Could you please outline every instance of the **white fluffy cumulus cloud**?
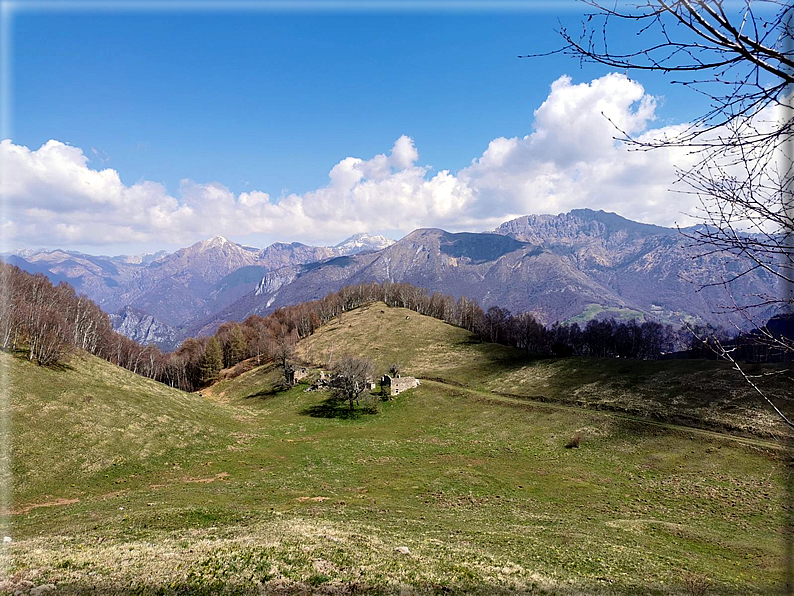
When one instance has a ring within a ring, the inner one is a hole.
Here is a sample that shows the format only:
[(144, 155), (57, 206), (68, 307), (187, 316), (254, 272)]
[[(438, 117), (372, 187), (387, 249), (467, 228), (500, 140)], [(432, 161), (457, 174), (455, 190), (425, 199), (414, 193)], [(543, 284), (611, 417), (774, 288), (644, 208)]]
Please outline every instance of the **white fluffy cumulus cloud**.
[(237, 238), (259, 233), (279, 238), (288, 230), (291, 239), (329, 240), (359, 231), (371, 229), (405, 231), (431, 223), (454, 226), (458, 215), (471, 209), (475, 193), (446, 170), (429, 175), (429, 167), (417, 165), (419, 154), (409, 136), (398, 138), (389, 154), (380, 154), (368, 160), (347, 157), (331, 168), (328, 185), (301, 195), (291, 194), (274, 201), (266, 192), (255, 191), (236, 194), (218, 182), (202, 183), (183, 179), (176, 197), (169, 194), (163, 185), (146, 181), (127, 186), (123, 184), (115, 169), (94, 170), (88, 166), (88, 158), (80, 149), (52, 139), (35, 151), (6, 140), (0, 143), (0, 156), (4, 175), (0, 179), (0, 195), (6, 203), (6, 216), (1, 223), (7, 240), (24, 239), (31, 244), (112, 244), (161, 241), (187, 242), (219, 233)]
[(653, 137), (674, 131), (673, 127), (651, 128), (658, 102), (638, 83), (620, 74), (610, 74), (587, 83), (575, 84), (566, 75), (555, 81), (545, 102), (535, 111), (532, 131), (524, 137), (494, 139), (482, 155), (455, 174), (419, 164), (419, 151), (410, 136), (399, 137), (389, 152), (366, 159), (347, 157), (331, 168), (327, 185), (312, 191), (275, 198), (260, 190), (236, 194), (220, 183), (183, 180), (177, 193), (171, 195), (162, 184), (144, 181), (127, 186), (114, 169), (92, 169), (82, 149), (52, 139), (35, 151), (7, 140), (0, 142), (0, 194), (6, 206), (0, 224), (7, 241), (25, 240), (29, 244), (60, 244), (183, 243), (218, 234), (239, 238), (255, 234), (272, 238), (327, 242), (355, 232), (377, 230), (405, 233), (419, 227), (437, 226), (452, 230), (490, 228), (511, 217), (531, 213), (556, 213), (580, 207), (609, 210), (640, 221), (669, 225), (682, 220), (682, 213), (693, 211), (692, 197), (669, 192), (675, 180), (675, 166), (686, 166), (688, 156), (681, 151), (634, 152), (615, 140), (619, 130), (636, 136)]
[(533, 132), (522, 138), (498, 138), (493, 140), (480, 158), (458, 173), (458, 178), (477, 191), (477, 210), (482, 215), (497, 212), (502, 218), (534, 213), (559, 213), (575, 208), (605, 209), (642, 222), (670, 225), (687, 220), (685, 213), (692, 213), (695, 205), (692, 196), (670, 191), (674, 187), (676, 167), (690, 166), (692, 157), (683, 149), (658, 149), (651, 151), (636, 151), (616, 139), (626, 134), (642, 141), (674, 135), (681, 128), (673, 126), (652, 128), (658, 100), (646, 93), (642, 85), (620, 74), (612, 73), (589, 83), (573, 84), (569, 76), (561, 77), (552, 84), (549, 96), (534, 113)]

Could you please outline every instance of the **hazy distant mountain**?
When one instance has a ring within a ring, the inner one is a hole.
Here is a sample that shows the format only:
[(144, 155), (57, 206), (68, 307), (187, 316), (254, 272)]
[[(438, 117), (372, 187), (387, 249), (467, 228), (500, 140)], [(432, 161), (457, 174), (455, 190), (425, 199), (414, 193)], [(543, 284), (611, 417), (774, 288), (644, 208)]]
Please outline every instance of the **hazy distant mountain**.
[(152, 343), (164, 350), (172, 350), (176, 348), (183, 338), (183, 333), (179, 330), (161, 322), (151, 315), (129, 306), (109, 315), (113, 329), (143, 345)]
[(118, 291), (121, 286), (132, 281), (141, 265), (117, 261), (113, 257), (88, 255), (81, 253), (56, 249), (52, 250), (21, 251), (3, 257), (3, 261), (13, 264), (30, 273), (44, 273), (55, 283), (65, 281), (72, 285), (78, 293), (87, 295), (108, 311), (116, 309), (108, 309), (106, 304)]
[[(263, 314), (284, 305), (321, 297), (348, 284), (371, 281), (405, 282), (458, 297), (462, 295), (478, 300), (485, 309), (495, 304), (517, 312), (531, 311), (547, 325), (555, 321), (584, 320), (596, 316), (639, 317), (678, 324), (685, 320), (727, 324), (731, 317), (718, 311), (732, 301), (720, 285), (699, 289), (705, 284), (716, 284), (735, 275), (743, 265), (736, 257), (720, 254), (699, 257), (677, 230), (634, 222), (611, 213), (577, 210), (561, 215), (526, 216), (507, 222), (492, 233), (450, 233), (435, 229), (418, 230), (381, 251), (302, 265), (294, 265), (267, 272), (255, 289), (216, 314), (193, 325), (191, 332), (208, 333), (224, 320), (240, 320), (251, 314)], [(755, 273), (744, 276), (732, 286), (739, 303), (746, 303), (759, 293), (774, 291), (774, 281), (769, 274)]]
[[(68, 281), (111, 313), (130, 306), (134, 309), (114, 319), (119, 329), (133, 338), (146, 337), (164, 347), (182, 330), (189, 335), (212, 332), (224, 320), (242, 320), (250, 314), (264, 314), (281, 306), (319, 298), (348, 284), (372, 281), (405, 282), (448, 294), (476, 299), (485, 309), (494, 304), (518, 312), (530, 311), (545, 323), (609, 316), (650, 318), (679, 325), (682, 320), (728, 324), (730, 317), (717, 311), (731, 301), (719, 283), (741, 271), (745, 265), (735, 257), (721, 253), (700, 257), (677, 230), (630, 221), (612, 213), (584, 209), (558, 215), (531, 215), (508, 221), (490, 233), (450, 233), (437, 229), (419, 229), (395, 243), (381, 236), (358, 234), (332, 247), (313, 247), (298, 243), (275, 243), (262, 249), (240, 245), (218, 236), (168, 254), (142, 255), (138, 257), (99, 257), (66, 251), (34, 251), (5, 257), (27, 271), (47, 273), (54, 281)], [(754, 272), (737, 279), (731, 286), (740, 304), (762, 293), (773, 294), (775, 282), (769, 274)]]
[(97, 302), (108, 313), (123, 313), (113, 317), (114, 326), (121, 332), (144, 343), (152, 341), (167, 349), (173, 338), (181, 338), (178, 329), (216, 313), (246, 294), (254, 290), (268, 272), (287, 266), (309, 263), (345, 255), (377, 250), (394, 242), (381, 236), (358, 234), (332, 247), (315, 247), (297, 243), (275, 243), (262, 249), (240, 245), (219, 236), (199, 242), (169, 254), (164, 251), (142, 255), (96, 256), (65, 250), (23, 250), (5, 256), (4, 260), (32, 273), (44, 273), (55, 283), (66, 281)]
[(147, 253), (135, 255), (118, 255), (111, 257), (111, 261), (129, 264), (141, 264), (146, 265), (169, 254), (167, 251), (162, 250), (155, 253)]

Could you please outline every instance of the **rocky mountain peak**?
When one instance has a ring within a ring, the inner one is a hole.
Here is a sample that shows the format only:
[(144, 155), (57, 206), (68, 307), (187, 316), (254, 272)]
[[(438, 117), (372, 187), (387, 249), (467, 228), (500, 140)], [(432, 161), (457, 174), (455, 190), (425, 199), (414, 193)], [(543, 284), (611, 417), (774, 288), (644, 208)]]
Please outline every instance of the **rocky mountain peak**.
[(342, 255), (356, 254), (360, 252), (381, 250), (394, 244), (394, 241), (381, 235), (373, 235), (366, 233), (359, 233), (353, 235), (333, 247)]
[(189, 248), (199, 251), (205, 251), (215, 249), (220, 249), (230, 247), (242, 247), (222, 236), (215, 236), (213, 237), (194, 244)]
[(527, 215), (505, 222), (492, 232), (535, 244), (567, 245), (572, 246), (591, 243), (594, 239), (603, 242), (613, 242), (640, 241), (651, 236), (676, 236), (676, 230), (659, 226), (632, 221), (610, 212), (587, 209), (574, 209), (569, 212), (556, 215)]
[(21, 249), (12, 251), (8, 254), (24, 258), (28, 258), (37, 255), (37, 254), (47, 252), (46, 249), (42, 248), (32, 249), (34, 248), (28, 248), (26, 249)]
[(166, 350), (171, 350), (177, 347), (181, 334), (177, 329), (162, 322), (150, 314), (128, 305), (116, 312), (109, 315), (112, 326), (117, 331), (144, 345), (154, 344)]
[(147, 253), (132, 255), (117, 255), (110, 258), (114, 262), (136, 265), (146, 265), (170, 254), (166, 250), (161, 250), (154, 253)]

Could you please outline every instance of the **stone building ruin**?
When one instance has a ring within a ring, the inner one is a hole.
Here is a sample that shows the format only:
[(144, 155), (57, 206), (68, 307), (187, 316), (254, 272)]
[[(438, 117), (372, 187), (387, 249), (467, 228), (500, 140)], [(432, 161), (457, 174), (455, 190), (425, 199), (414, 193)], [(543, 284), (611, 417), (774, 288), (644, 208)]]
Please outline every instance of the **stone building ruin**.
[(399, 373), (394, 376), (387, 374), (382, 377), (381, 382), (381, 388), (384, 394), (391, 396), (397, 395), (404, 391), (415, 387), (420, 384), (419, 380), (413, 377), (402, 377)]
[(289, 384), (293, 385), (297, 383), (301, 380), (305, 378), (309, 375), (309, 370), (304, 367), (296, 367), (290, 372), (289, 377)]

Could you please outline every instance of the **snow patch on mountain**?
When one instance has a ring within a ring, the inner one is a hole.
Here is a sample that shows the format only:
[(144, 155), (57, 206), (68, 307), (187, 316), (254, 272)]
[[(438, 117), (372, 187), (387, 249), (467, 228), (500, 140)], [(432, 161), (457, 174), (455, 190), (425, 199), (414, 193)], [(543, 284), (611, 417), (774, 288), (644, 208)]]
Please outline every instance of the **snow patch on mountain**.
[(348, 238), (334, 246), (341, 256), (381, 250), (392, 245), (395, 241), (387, 238), (381, 235), (372, 235), (365, 233), (359, 233)]
[(146, 253), (134, 255), (118, 255), (111, 257), (111, 261), (135, 265), (146, 265), (171, 254), (164, 250), (153, 253)]

